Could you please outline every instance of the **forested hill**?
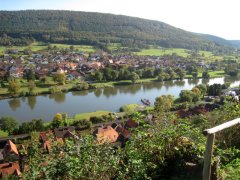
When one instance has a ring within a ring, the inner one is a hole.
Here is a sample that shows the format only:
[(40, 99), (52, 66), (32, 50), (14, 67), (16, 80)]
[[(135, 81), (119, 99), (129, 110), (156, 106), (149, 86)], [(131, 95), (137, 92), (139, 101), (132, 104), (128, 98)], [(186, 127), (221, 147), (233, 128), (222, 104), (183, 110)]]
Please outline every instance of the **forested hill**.
[(238, 48), (240, 47), (240, 40), (227, 40), (223, 38), (217, 36), (206, 34), (201, 34), (202, 36), (210, 40), (211, 41), (212, 41), (220, 45), (226, 46), (230, 46)]
[(131, 17), (99, 13), (68, 11), (44, 10), (28, 10), (26, 11), (0, 11), (0, 32), (2, 36), (2, 40), (4, 43), (7, 37), (24, 39), (33, 38), (40, 41), (51, 42), (75, 44), (85, 44), (98, 45), (103, 47), (108, 43), (120, 43), (124, 46), (141, 48), (150, 45), (159, 45), (165, 47), (175, 47), (191, 49), (216, 50), (221, 50), (225, 47), (216, 43), (200, 35), (185, 31), (166, 24), (162, 22), (143, 19)]

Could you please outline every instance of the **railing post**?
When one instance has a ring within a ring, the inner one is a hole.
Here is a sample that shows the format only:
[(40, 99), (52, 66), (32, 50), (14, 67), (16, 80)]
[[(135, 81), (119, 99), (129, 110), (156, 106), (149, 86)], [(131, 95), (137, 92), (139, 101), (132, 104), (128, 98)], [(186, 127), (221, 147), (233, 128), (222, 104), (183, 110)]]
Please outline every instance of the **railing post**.
[(211, 176), (211, 161), (213, 150), (213, 146), (215, 137), (215, 133), (211, 134), (208, 134), (207, 137), (206, 150), (204, 160), (203, 174), (203, 178), (201, 179), (206, 180), (210, 180)]

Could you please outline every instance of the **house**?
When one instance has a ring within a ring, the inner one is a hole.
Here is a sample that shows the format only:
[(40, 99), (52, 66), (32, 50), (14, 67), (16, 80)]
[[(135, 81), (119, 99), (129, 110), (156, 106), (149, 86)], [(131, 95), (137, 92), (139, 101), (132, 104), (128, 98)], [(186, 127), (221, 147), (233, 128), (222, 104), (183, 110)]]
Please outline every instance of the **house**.
[(124, 147), (127, 140), (128, 141), (130, 139), (131, 135), (129, 131), (123, 127), (122, 126), (121, 124), (120, 124), (115, 127), (116, 133), (117, 131), (119, 135), (117, 141), (121, 143), (121, 147)]
[(16, 146), (11, 140), (7, 140), (7, 142), (2, 153), (4, 160), (5, 161), (9, 161), (18, 160), (19, 158), (19, 154), (18, 150)]
[(12, 66), (9, 70), (9, 75), (12, 77), (18, 78), (23, 76), (23, 69), (20, 67)]
[(116, 132), (120, 133), (118, 134), (124, 137), (124, 139), (129, 139), (130, 137), (130, 132), (126, 129), (121, 126), (121, 125), (117, 125), (119, 126), (116, 126), (115, 131), (116, 129)]
[(51, 150), (51, 139), (50, 141), (51, 136), (53, 136), (52, 132), (50, 131), (46, 131), (48, 132), (40, 132), (39, 136), (39, 140), (43, 148), (47, 150), (48, 154)]
[(77, 136), (73, 134), (75, 129), (75, 127), (74, 126), (70, 126), (70, 127), (59, 128), (55, 128), (54, 131), (54, 133), (56, 141), (62, 142), (65, 138), (74, 138), (78, 139), (78, 137)]
[(131, 119), (127, 120), (125, 123), (125, 127), (126, 129), (130, 128), (134, 128), (138, 127), (138, 123)]
[(97, 70), (101, 68), (102, 68), (102, 63), (100, 62), (93, 62), (88, 65), (93, 69)]
[(111, 127), (112, 126), (108, 126), (104, 128), (101, 127), (94, 131), (94, 133), (93, 133), (95, 137), (96, 137), (99, 144), (108, 143), (112, 143), (116, 142), (119, 136), (118, 132)]
[(69, 73), (69, 74), (72, 78), (79, 79), (81, 78), (81, 74), (75, 70), (74, 70)]
[(0, 178), (2, 179), (6, 178), (6, 177), (11, 175), (15, 175), (19, 178), (21, 178), (22, 175), (20, 171), (19, 163), (17, 161), (15, 162), (0, 164)]

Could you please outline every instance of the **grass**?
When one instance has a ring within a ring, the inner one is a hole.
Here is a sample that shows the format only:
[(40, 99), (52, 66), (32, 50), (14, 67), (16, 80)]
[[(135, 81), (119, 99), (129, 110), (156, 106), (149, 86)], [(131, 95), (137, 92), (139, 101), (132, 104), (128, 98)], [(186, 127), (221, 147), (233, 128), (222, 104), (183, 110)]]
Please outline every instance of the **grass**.
[[(107, 82), (93, 83), (92, 85), (96, 86), (96, 88), (111, 87), (113, 87), (115, 85), (123, 85), (132, 84), (132, 81), (130, 80), (122, 80), (118, 81), (113, 81)], [(152, 82), (156, 80), (156, 78), (146, 78), (144, 79), (140, 79), (136, 82), (139, 83)]]
[(120, 108), (120, 111), (124, 112), (128, 114), (131, 114), (137, 111), (137, 109), (139, 106), (139, 104), (127, 104), (129, 105), (125, 105)]
[[(78, 51), (91, 52), (95, 52), (95, 48), (93, 46), (81, 45), (73, 45), (74, 49), (77, 49)], [(52, 46), (56, 46), (56, 47), (65, 49), (69, 49), (71, 45), (65, 44), (51, 44)]]
[(4, 50), (11, 49), (16, 49), (20, 51), (23, 51), (24, 49), (31, 48), (31, 50), (35, 52), (38, 51), (44, 50), (47, 49), (47, 45), (39, 42), (36, 42), (31, 45), (29, 46), (13, 46), (9, 47), (5, 46), (0, 46), (0, 53), (4, 53), (6, 51)]
[(108, 45), (107, 48), (108, 50), (112, 52), (113, 51), (125, 49), (127, 47), (123, 47), (120, 43), (112, 43)]
[[(35, 52), (43, 50), (46, 50), (48, 46), (46, 43), (36, 42), (32, 43), (31, 45), (27, 46), (13, 46), (9, 47), (5, 46), (0, 46), (0, 54), (4, 54), (4, 52), (8, 49), (16, 49), (20, 51), (23, 51), (25, 49), (31, 48), (32, 51)], [(89, 52), (87, 53), (95, 52), (95, 48), (93, 46), (81, 45), (73, 45), (74, 49), (77, 49), (78, 51)], [(66, 49), (66, 48), (69, 49), (71, 45), (67, 44), (50, 44), (53, 46), (57, 46), (55, 47)]]
[(0, 137), (7, 137), (8, 135), (8, 133), (4, 131), (0, 130)]
[[(224, 71), (225, 70), (220, 70), (216, 71), (208, 71), (208, 72), (210, 76), (210, 78), (213, 78), (222, 77), (226, 75)], [(202, 78), (202, 72), (198, 72), (198, 78)], [(192, 78), (192, 75), (187, 74), (185, 77), (186, 78)]]
[(211, 78), (222, 77), (226, 75), (224, 71), (225, 70), (222, 70), (218, 71), (209, 71), (209, 74)]
[(139, 52), (135, 52), (134, 54), (142, 56), (151, 55), (155, 56), (172, 55), (174, 53), (176, 53), (178, 56), (185, 57), (189, 56), (189, 54), (186, 49), (176, 48), (171, 48), (167, 49), (163, 48), (152, 48), (148, 49), (143, 49)]
[(98, 117), (104, 115), (106, 115), (110, 113), (110, 111), (94, 111), (96, 112), (92, 112), (77, 114), (73, 117), (78, 120), (86, 119), (90, 119), (89, 118), (94, 116)]
[(96, 112), (91, 112), (76, 114), (73, 118), (69, 118), (67, 119), (67, 123), (70, 124), (74, 122), (74, 121), (86, 119), (89, 120), (90, 118), (91, 117), (96, 116), (94, 117), (99, 117), (105, 115), (107, 115), (112, 112), (108, 111), (94, 111)]

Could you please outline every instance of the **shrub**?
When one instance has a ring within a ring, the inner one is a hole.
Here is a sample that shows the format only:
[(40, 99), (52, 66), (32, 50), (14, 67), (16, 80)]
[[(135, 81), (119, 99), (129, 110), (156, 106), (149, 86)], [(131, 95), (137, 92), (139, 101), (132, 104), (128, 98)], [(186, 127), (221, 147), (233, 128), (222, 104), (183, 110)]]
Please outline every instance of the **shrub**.
[(49, 88), (49, 90), (51, 94), (58, 93), (62, 92), (60, 88), (57, 86), (53, 86)]

